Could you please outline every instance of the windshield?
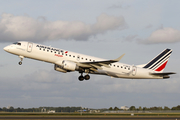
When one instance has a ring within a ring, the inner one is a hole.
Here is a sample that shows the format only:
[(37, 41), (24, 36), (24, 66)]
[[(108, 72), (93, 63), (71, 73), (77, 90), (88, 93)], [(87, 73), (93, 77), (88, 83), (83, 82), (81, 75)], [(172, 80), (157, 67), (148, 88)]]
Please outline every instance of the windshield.
[(19, 45), (21, 46), (21, 43), (16, 42), (12, 44)]

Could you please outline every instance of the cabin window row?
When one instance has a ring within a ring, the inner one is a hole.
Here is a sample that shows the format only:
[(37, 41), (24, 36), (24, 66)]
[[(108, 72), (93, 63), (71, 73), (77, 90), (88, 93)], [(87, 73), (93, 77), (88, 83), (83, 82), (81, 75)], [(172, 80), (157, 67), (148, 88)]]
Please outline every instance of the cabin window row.
[[(80, 58), (83, 60), (83, 59), (88, 60), (88, 58), (82, 58), (84, 57)], [(89, 61), (91, 61), (95, 62), (95, 60), (89, 59)], [(77, 56), (78, 59), (81, 59), (79, 58), (81, 57)], [(70, 58), (72, 56), (70, 55), (69, 55)], [(69, 56), (68, 55), (67, 53), (66, 56)], [(75, 56), (72, 57), (75, 58)]]
[(117, 65), (114, 65), (110, 64), (110, 66), (118, 67), (119, 69), (119, 67), (122, 68), (130, 70), (130, 68), (129, 67), (125, 67)]
[[(55, 53), (60, 54), (60, 52), (58, 52), (50, 50), (47, 49), (47, 52)], [(90, 62), (91, 61), (95, 62), (95, 60), (93, 60), (89, 59)], [(42, 50), (42, 48), (39, 48), (39, 50)], [(62, 55), (64, 55), (64, 53), (61, 52)], [(69, 54), (65, 54), (67, 57), (68, 55)], [(79, 55), (77, 58), (80, 59)], [(88, 60), (88, 57), (87, 59), (86, 57), (85, 60)], [(83, 60), (84, 58), (82, 57), (81, 59)], [(44, 52), (46, 49), (43, 49)], [(72, 56), (70, 55), (68, 56), (70, 57)], [(72, 57), (75, 58), (75, 56)]]
[[(56, 53), (60, 54), (60, 52), (63, 56), (63, 53), (59, 51), (59, 52), (54, 51), (47, 49), (48, 50), (44, 49), (43, 50), (44, 51), (51, 52), (52, 53)], [(39, 50), (42, 50), (42, 49), (43, 48), (39, 48)]]

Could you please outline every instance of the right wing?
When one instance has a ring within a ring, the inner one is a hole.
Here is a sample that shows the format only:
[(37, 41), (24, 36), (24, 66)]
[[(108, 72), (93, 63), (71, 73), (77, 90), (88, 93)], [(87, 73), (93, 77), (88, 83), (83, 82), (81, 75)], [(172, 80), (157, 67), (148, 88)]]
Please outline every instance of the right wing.
[(119, 58), (111, 60), (101, 61), (87, 62), (83, 62), (77, 63), (77, 65), (83, 68), (90, 68), (90, 69), (95, 71), (95, 70), (99, 69), (103, 69), (101, 67), (103, 66), (109, 68), (110, 68), (109, 64), (116, 62), (119, 62), (125, 54), (124, 54), (119, 57)]

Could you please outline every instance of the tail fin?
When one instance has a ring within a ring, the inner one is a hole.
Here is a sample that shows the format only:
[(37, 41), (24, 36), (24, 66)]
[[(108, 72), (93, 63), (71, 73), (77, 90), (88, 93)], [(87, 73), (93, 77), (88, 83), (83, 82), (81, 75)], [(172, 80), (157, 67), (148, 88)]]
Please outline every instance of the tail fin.
[(146, 68), (149, 69), (159, 72), (163, 72), (163, 71), (165, 67), (172, 52), (172, 50), (171, 49), (167, 49), (162, 52), (157, 56), (149, 62), (142, 68)]

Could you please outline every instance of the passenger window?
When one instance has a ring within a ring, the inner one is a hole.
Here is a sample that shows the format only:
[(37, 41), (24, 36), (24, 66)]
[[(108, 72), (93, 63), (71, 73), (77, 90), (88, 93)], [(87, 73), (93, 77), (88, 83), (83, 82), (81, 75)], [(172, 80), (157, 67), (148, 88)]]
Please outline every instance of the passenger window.
[(49, 50), (46, 51), (49, 52)]
[(41, 48), (38, 49), (41, 50)]
[(56, 53), (55, 51), (54, 53)]
[(92, 61), (95, 62), (95, 60)]
[(71, 55), (68, 56), (71, 57)]
[(115, 65), (114, 66), (115, 68)]
[(60, 54), (60, 52), (57, 53)]
[(67, 54), (66, 55), (67, 57)]
[(87, 61), (87, 58), (86, 59)]
[(82, 60), (84, 59), (82, 58), (81, 58)]
[(74, 58), (76, 57), (74, 56), (73, 56)]
[(42, 50), (45, 51), (45, 49)]
[(117, 67), (119, 67), (118, 65)]
[(91, 62), (91, 59), (90, 60)]

